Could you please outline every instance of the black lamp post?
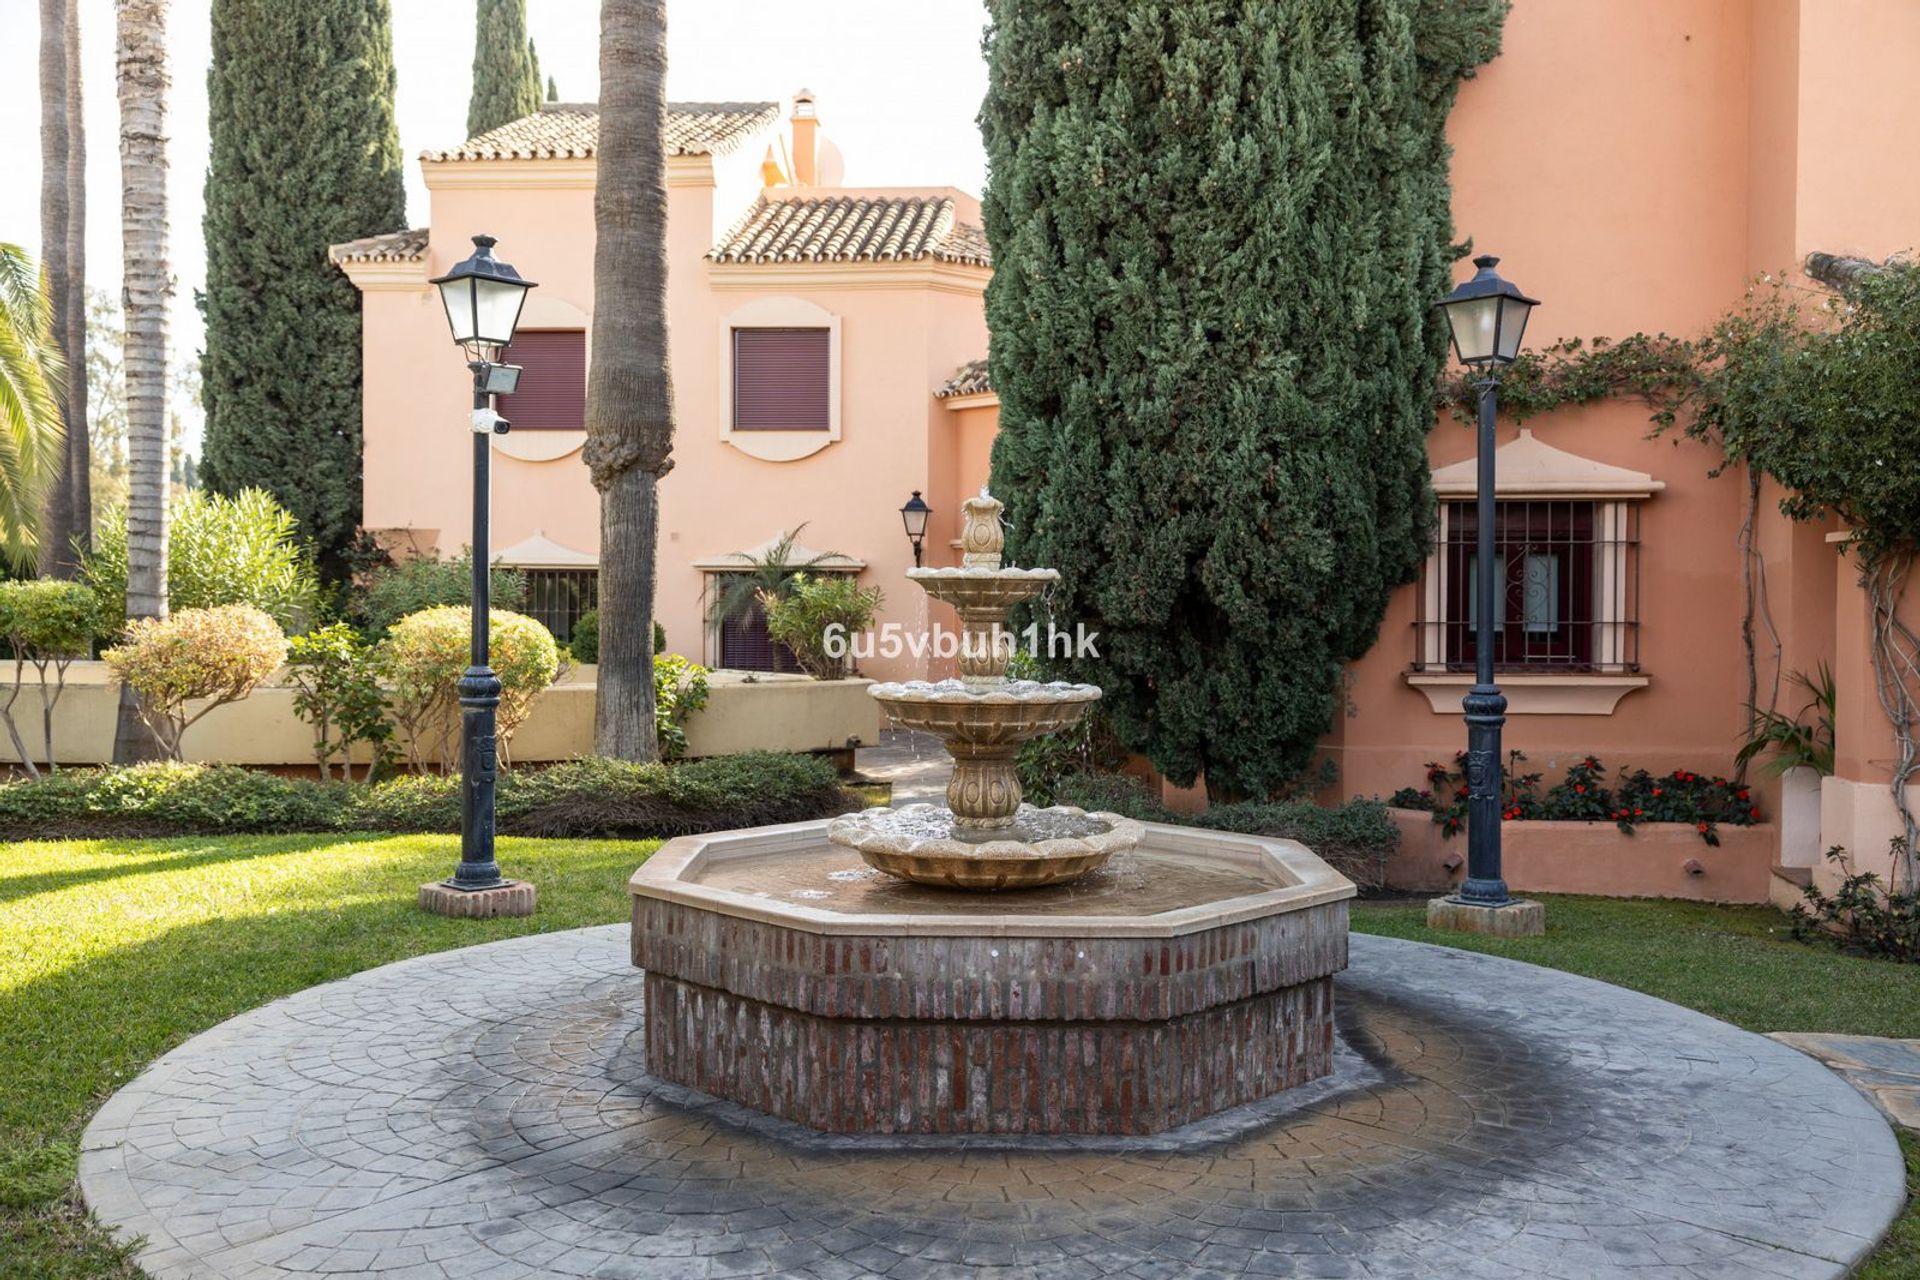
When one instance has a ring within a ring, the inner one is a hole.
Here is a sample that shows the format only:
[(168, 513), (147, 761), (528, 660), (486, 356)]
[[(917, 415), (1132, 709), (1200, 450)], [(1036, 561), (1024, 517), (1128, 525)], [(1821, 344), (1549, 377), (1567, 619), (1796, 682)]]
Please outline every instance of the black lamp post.
[(921, 491), (915, 490), (900, 510), (906, 532), (912, 544), (916, 569), (922, 566), (924, 540), (931, 510), (922, 498)]
[(1475, 907), (1502, 907), (1511, 902), (1501, 865), (1503, 751), (1501, 741), (1507, 701), (1494, 679), (1497, 601), (1505, 583), (1495, 581), (1495, 432), (1499, 375), (1517, 356), (1531, 308), (1538, 304), (1496, 273), (1497, 257), (1475, 257), (1476, 276), (1455, 288), (1442, 304), (1458, 359), (1472, 371), (1479, 395), (1476, 501), (1476, 550), (1474, 579), (1476, 681), (1463, 700), (1468, 739), (1466, 770), (1469, 791), (1468, 873), (1455, 898)]
[(502, 685), (490, 665), (489, 539), (491, 434), (506, 432), (510, 424), (493, 409), (493, 396), (514, 391), (520, 370), (499, 360), (513, 337), (527, 291), (536, 285), (493, 257), (494, 237), (476, 234), (473, 254), (432, 283), (439, 287), (454, 341), (466, 351), (473, 376), (472, 426), (473, 442), (472, 616), (470, 663), (459, 683), (463, 738), (462, 841), (461, 860), (447, 887), (471, 891), (505, 887), (495, 856), (496, 714)]

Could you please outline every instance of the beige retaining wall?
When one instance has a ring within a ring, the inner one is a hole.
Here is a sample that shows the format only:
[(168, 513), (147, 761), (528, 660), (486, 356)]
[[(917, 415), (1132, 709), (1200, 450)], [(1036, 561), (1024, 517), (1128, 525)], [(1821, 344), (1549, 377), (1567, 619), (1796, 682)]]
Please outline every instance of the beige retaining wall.
[[(873, 681), (862, 679), (823, 682), (804, 676), (712, 672), (709, 700), (687, 723), (690, 756), (728, 755), (751, 751), (838, 751), (878, 741), (882, 710), (867, 692)], [(187, 759), (261, 766), (311, 765), (313, 731), (293, 713), (293, 689), (270, 682), (245, 700), (216, 709), (187, 732), (182, 746)], [(508, 751), (515, 762), (543, 762), (592, 753), (596, 667), (573, 667), (536, 701), (532, 714), (513, 736)], [(118, 693), (103, 662), (74, 663), (56, 713), (55, 740), (62, 764), (102, 763), (111, 758)], [(44, 758), (39, 692), (30, 678), (13, 709), (24, 740), (37, 761)], [(0, 764), (19, 760), (5, 732), (0, 730)]]
[[(1610, 823), (1518, 820), (1503, 823), (1503, 875), (1514, 892), (1581, 894), (1622, 897), (1654, 897), (1730, 903), (1767, 902), (1777, 834), (1772, 824), (1718, 828), (1719, 847), (1707, 845), (1691, 825), (1672, 823), (1642, 824), (1629, 836)], [(1389, 811), (1401, 834), (1401, 846), (1388, 865), (1387, 880), (1390, 888), (1414, 892), (1445, 892), (1463, 879), (1467, 846), (1465, 833), (1446, 840), (1428, 812), (1394, 809)], [(1445, 864), (1457, 857), (1461, 864), (1451, 869)]]

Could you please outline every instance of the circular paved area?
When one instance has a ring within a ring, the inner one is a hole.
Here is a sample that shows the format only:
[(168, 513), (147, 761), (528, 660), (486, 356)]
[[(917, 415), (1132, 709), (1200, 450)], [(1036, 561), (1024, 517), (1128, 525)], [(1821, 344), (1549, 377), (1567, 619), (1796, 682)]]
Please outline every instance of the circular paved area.
[(87, 1133), (80, 1174), (87, 1199), (108, 1223), (149, 1240), (141, 1262), (159, 1280), (354, 1275), (394, 1280), (515, 1280), (522, 1277), (960, 1277), (1163, 1280), (1208, 1276), (1811, 1277), (1843, 1275), (1900, 1208), (1903, 1176), (1892, 1134), (1870, 1105), (1818, 1064), (1791, 1049), (1665, 1003), (1546, 969), (1408, 942), (1355, 936), (1352, 968), (1339, 982), (1342, 1048), (1335, 1077), (1216, 1124), (1152, 1141), (822, 1139), (653, 1082), (640, 1071), (640, 980), (628, 966), (624, 926), (514, 940), (412, 960), (302, 993), (226, 1023), (173, 1052), (107, 1103)]

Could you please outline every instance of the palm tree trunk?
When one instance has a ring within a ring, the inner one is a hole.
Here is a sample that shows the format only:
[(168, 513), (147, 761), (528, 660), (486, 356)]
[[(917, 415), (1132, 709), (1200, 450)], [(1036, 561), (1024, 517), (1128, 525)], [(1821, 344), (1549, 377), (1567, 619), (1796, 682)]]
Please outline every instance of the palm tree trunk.
[(601, 90), (596, 192), (595, 310), (586, 414), (586, 461), (601, 498), (601, 641), (596, 708), (596, 750), (606, 756), (646, 761), (659, 759), (651, 665), (659, 481), (672, 466), (673, 399), (667, 349), (665, 126), (666, 17), (664, 0), (603, 0), (601, 11)]
[[(127, 617), (165, 617), (167, 610), (167, 425), (165, 408), (167, 312), (171, 291), (167, 235), (165, 101), (168, 79), (164, 39), (168, 0), (117, 0), (117, 85), (120, 108), (125, 339), (124, 369), (129, 443), (128, 564)], [(123, 685), (115, 758), (143, 758), (161, 753), (149, 727), (144, 732)]]
[(67, 139), (67, 292), (62, 345), (68, 361), (66, 412), (67, 432), (66, 475), (69, 533), (56, 552), (56, 563), (77, 570), (80, 558), (74, 546), (92, 547), (91, 457), (85, 353), (87, 300), (85, 267), (86, 195), (86, 153), (80, 19), (77, 0), (68, 0), (65, 38)]
[[(70, 288), (67, 263), (69, 247), (69, 135), (67, 25), (70, 16), (67, 0), (40, 0), (39, 78), (41, 103), (41, 261), (53, 317), (52, 338), (70, 367), (83, 363), (67, 345), (66, 315)], [(40, 532), (38, 562), (41, 573), (67, 577), (64, 552), (72, 533), (71, 489), (63, 464), (50, 486)], [(75, 434), (71, 413), (64, 410), (65, 386), (58, 386), (68, 436)]]

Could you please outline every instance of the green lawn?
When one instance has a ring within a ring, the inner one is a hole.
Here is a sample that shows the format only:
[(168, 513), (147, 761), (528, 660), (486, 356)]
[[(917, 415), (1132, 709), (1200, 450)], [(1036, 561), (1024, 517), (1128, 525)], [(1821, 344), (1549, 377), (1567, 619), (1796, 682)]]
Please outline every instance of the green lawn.
[[(89, 1115), (115, 1088), (173, 1045), (241, 1011), (305, 987), (403, 957), (525, 933), (617, 921), (626, 917), (625, 879), (652, 844), (502, 839), (501, 863), (540, 886), (540, 910), (526, 920), (452, 921), (420, 914), (412, 904), (418, 883), (444, 875), (457, 859), (457, 837), (270, 836), (0, 845), (0, 1280), (59, 1280), (139, 1274), (84, 1219), (71, 1188), (77, 1139)], [(1801, 1029), (1920, 1036), (1920, 969), (1854, 959), (1787, 941), (1780, 916), (1765, 909), (1553, 898), (1546, 938), (1504, 942), (1428, 934), (1419, 904), (1360, 904), (1354, 914), (1356, 929), (1468, 946), (1598, 977), (1682, 1003), (1756, 1030)], [(1864, 1275), (1876, 1280), (1920, 1277), (1920, 1216), (1912, 1212)], [(1910, 1164), (1920, 1172), (1920, 1148), (1908, 1145)]]

